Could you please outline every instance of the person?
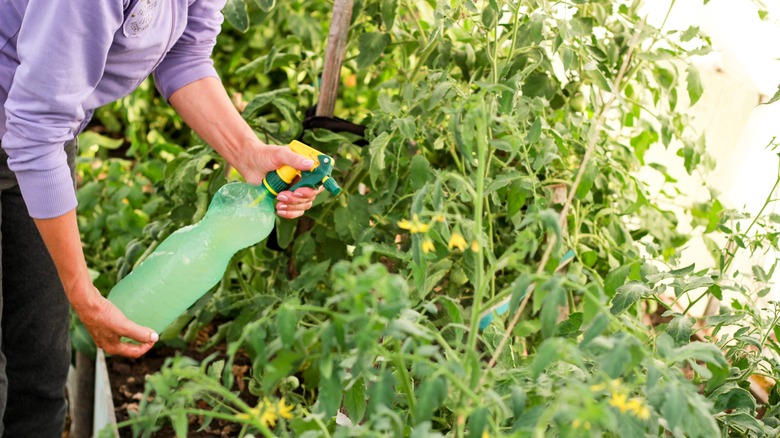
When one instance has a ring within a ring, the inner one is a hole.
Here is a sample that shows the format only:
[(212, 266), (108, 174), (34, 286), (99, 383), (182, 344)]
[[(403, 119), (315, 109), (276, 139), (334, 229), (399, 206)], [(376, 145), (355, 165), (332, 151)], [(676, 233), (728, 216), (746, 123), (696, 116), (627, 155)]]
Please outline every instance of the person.
[[(260, 184), (265, 174), (285, 164), (300, 169), (310, 169), (312, 162), (286, 148), (262, 143), (235, 109), (217, 75), (210, 56), (221, 26), (224, 0), (111, 0), (95, 1), (7, 0), (0, 2), (0, 149), (0, 249), (2, 253), (0, 369), (0, 435), (15, 437), (60, 437), (66, 410), (64, 387), (70, 359), (69, 333), (69, 305), (74, 309), (98, 346), (108, 353), (136, 357), (148, 351), (159, 337), (150, 329), (131, 322), (92, 285), (82, 250), (75, 212), (74, 164), (77, 136), (84, 128), (96, 108), (131, 93), (151, 73), (157, 88), (188, 125), (243, 175), (247, 183)], [(277, 214), (284, 218), (296, 218), (310, 208), (318, 191), (304, 188), (278, 194)], [(120, 342), (122, 336), (139, 343)]]

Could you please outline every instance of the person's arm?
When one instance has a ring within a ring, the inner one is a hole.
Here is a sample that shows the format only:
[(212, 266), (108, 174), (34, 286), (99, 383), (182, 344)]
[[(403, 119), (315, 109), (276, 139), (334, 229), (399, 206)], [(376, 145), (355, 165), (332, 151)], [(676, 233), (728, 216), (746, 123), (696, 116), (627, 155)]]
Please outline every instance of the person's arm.
[[(169, 100), (171, 104), (182, 117), (184, 121), (233, 166), (238, 170), (248, 183), (259, 185), (266, 173), (277, 169), (284, 165), (289, 165), (300, 170), (309, 170), (313, 164), (311, 160), (292, 152), (289, 148), (264, 144), (257, 137), (232, 104), (222, 84), (217, 78), (206, 77), (185, 86), (174, 93)], [(314, 199), (323, 189), (298, 188), (294, 193), (287, 191), (280, 192), (277, 198), (277, 214), (287, 219), (298, 217), (311, 207)]]
[[(63, 145), (72, 138), (85, 117), (83, 103), (96, 87), (102, 74), (114, 34), (124, 21), (122, 2), (92, 2), (84, 0), (65, 2), (51, 2), (47, 0), (30, 0), (26, 8), (24, 22), (17, 36), (17, 51), (20, 61), (4, 107), (7, 118), (3, 147), (9, 156), (8, 165), (15, 173), (30, 216), (34, 218), (44, 242), (54, 261), (69, 300), (97, 344), (108, 353), (138, 356), (150, 348), (149, 341), (154, 338), (152, 331), (133, 324), (115, 308), (92, 286), (82, 251), (75, 213), (76, 199), (74, 186)], [(126, 336), (147, 344), (139, 346), (120, 343), (120, 336)]]
[[(75, 209), (59, 217), (48, 219), (36, 219), (35, 222), (54, 262), (70, 303), (91, 335), (96, 345), (110, 354), (119, 354), (131, 357), (137, 357), (147, 352), (158, 339), (158, 335), (151, 329), (142, 327), (127, 319), (115, 305), (105, 298), (100, 293), (92, 284), (84, 258), (76, 218)], [(119, 342), (122, 336), (141, 342), (141, 345)]]
[[(257, 137), (232, 104), (213, 65), (211, 54), (221, 27), (223, 16), (220, 12), (225, 2), (220, 0), (196, 0), (189, 6), (187, 26), (183, 34), (167, 54), (154, 73), (156, 87), (182, 117), (186, 123), (233, 166), (238, 170), (249, 183), (260, 184), (265, 174), (286, 164), (301, 170), (310, 168), (311, 163), (305, 163), (305, 159), (286, 148), (263, 144)], [(287, 218), (299, 217), (311, 206), (314, 198), (320, 191), (302, 188), (291, 194), (288, 190), (277, 195), (277, 211), (280, 216)]]

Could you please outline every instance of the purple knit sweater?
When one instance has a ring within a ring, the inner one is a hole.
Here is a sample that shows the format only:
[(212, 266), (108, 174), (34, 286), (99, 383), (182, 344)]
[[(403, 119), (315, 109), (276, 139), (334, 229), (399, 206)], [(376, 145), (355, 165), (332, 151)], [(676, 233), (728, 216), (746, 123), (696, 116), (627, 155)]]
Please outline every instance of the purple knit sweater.
[(210, 57), (222, 20), (221, 10), (226, 0), (2, 0), (0, 6), (0, 138), (9, 159), (9, 168), (15, 172), (30, 214), (34, 218), (58, 217), (76, 207), (76, 199), (63, 145), (74, 138), (86, 125), (94, 109), (129, 94), (150, 74), (154, 74), (156, 86), (166, 99), (184, 85), (208, 76), (217, 76)]

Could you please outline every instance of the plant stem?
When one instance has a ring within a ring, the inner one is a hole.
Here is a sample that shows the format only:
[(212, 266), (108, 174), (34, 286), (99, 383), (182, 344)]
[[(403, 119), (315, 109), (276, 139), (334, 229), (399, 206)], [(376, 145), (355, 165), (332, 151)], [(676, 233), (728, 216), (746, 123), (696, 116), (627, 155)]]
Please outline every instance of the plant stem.
[[(474, 199), (474, 237), (479, 243), (483, 228), (484, 184), (486, 176), (488, 148), (487, 141), (489, 135), (488, 128), (488, 114), (486, 106), (483, 102), (480, 106), (482, 111), (477, 111), (476, 133), (475, 137), (477, 141), (477, 158), (476, 191)], [(473, 300), (468, 343), (469, 350), (474, 351), (476, 347), (479, 318), (483, 298), (485, 293), (484, 274), (484, 244), (480, 244), (475, 254), (475, 294)]]

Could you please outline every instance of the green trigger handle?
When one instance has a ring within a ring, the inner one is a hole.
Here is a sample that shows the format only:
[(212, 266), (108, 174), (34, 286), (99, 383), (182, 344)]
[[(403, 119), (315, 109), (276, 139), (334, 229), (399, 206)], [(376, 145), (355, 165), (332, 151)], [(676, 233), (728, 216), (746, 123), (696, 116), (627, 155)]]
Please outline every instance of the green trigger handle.
[[(285, 190), (289, 190), (293, 191), (298, 188), (303, 187), (318, 188), (321, 184), (330, 193), (335, 196), (339, 194), (341, 189), (336, 181), (331, 176), (334, 164), (334, 160), (330, 157), (298, 141), (292, 141), (289, 146), (294, 152), (309, 158), (314, 162), (314, 167), (306, 171), (300, 171), (289, 166), (283, 166), (275, 171), (269, 173), (263, 181), (264, 186), (275, 196), (280, 192)], [(295, 177), (300, 177), (299, 181), (293, 184)]]
[(328, 192), (335, 196), (339, 194), (341, 190), (338, 184), (331, 176), (333, 168), (333, 159), (328, 156), (320, 153), (317, 158), (320, 164), (310, 171), (302, 171), (300, 180), (287, 190), (293, 191), (300, 187), (318, 188), (322, 184)]

